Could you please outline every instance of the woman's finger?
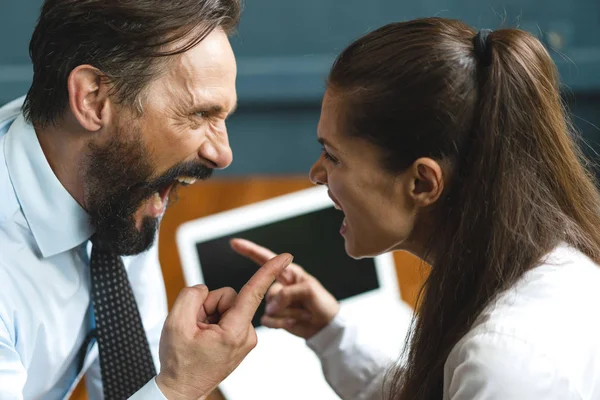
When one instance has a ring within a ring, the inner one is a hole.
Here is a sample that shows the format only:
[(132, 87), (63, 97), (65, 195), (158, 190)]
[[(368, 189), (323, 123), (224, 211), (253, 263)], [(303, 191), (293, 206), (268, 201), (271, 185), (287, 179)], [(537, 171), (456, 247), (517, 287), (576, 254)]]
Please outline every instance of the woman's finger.
[(261, 266), (271, 259), (277, 255), (270, 250), (255, 243), (245, 239), (235, 238), (230, 241), (230, 245), (234, 251), (243, 256), (253, 261), (257, 264)]
[(286, 308), (279, 311), (273, 314), (267, 314), (267, 316), (275, 318), (289, 318), (293, 319), (297, 321), (302, 321), (307, 322), (312, 319), (312, 314), (308, 311), (303, 309), (293, 308)]
[(270, 287), (265, 296), (267, 302), (271, 301), (272, 299), (276, 297), (284, 286), (280, 283), (278, 282), (274, 282)]
[(289, 285), (302, 282), (310, 275), (300, 266), (298, 264), (292, 263), (284, 270), (282, 274), (279, 275), (277, 281), (282, 283), (285, 285)]
[[(243, 256), (262, 266), (265, 263), (277, 255), (269, 249), (248, 240), (239, 238), (235, 238), (230, 241), (230, 245), (234, 251)], [(301, 267), (295, 264), (291, 264), (277, 277), (277, 281), (283, 284), (287, 285), (298, 282), (304, 271)]]
[(295, 319), (287, 318), (274, 318), (266, 315), (261, 318), (261, 324), (267, 327), (277, 329), (289, 329), (293, 327), (296, 323)]
[(301, 283), (282, 287), (278, 294), (268, 301), (266, 310), (267, 314), (273, 314), (293, 304), (298, 304), (303, 305), (313, 301), (312, 297), (314, 293), (309, 283), (305, 281)]

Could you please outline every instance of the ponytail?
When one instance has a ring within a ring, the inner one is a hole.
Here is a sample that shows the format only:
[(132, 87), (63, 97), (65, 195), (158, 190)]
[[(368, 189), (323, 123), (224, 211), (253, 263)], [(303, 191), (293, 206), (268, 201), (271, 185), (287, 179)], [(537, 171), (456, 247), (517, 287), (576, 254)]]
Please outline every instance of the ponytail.
[(518, 29), (475, 32), (462, 22), (440, 18), (428, 18), (387, 25), (358, 39), (342, 52), (335, 62), (329, 77), (328, 89), (344, 100), (347, 134), (367, 140), (379, 147), (383, 156), (382, 165), (392, 173), (402, 173), (420, 157), (429, 157), (444, 164), (444, 192), (432, 209), (418, 217), (426, 222), (430, 233), (426, 256), (432, 263), (432, 269), (419, 297), (418, 316), (413, 323), (404, 363), (390, 374), (390, 398), (405, 400), (442, 399), (444, 365), (451, 350), (468, 331), (478, 316), (500, 293), (513, 285), (528, 270), (535, 267), (545, 255), (563, 241), (573, 246), (600, 263), (600, 197), (577, 146), (560, 97), (558, 73), (548, 53), (535, 37)]
[(500, 293), (513, 285), (528, 270), (536, 266), (545, 254), (564, 241), (578, 248), (598, 263), (600, 259), (600, 200), (590, 174), (583, 168), (583, 159), (571, 135), (571, 130), (559, 95), (558, 74), (547, 52), (535, 38), (520, 30), (507, 29), (489, 33), (481, 32), (474, 37), (476, 97), (472, 127), (462, 153), (456, 157), (453, 184), (440, 204), (437, 220), (441, 222), (431, 246), (436, 259), (420, 298), (421, 307), (408, 353), (408, 366), (397, 371), (392, 399), (441, 399), (443, 395), (443, 368), (450, 351), (468, 331), (478, 316)]

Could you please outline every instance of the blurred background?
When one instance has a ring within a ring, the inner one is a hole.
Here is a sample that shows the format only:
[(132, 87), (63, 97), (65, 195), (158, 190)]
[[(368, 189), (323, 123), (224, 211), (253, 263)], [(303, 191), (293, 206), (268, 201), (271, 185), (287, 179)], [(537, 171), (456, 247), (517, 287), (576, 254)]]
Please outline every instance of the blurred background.
[[(216, 174), (213, 180), (196, 184), (181, 191), (179, 201), (166, 215), (161, 228), (160, 254), (170, 305), (184, 284), (174, 237), (177, 227), (183, 222), (308, 187), (307, 171), (319, 155), (320, 147), (316, 140), (316, 130), (326, 75), (335, 55), (356, 38), (387, 23), (427, 16), (438, 16), (462, 19), (476, 28), (520, 27), (536, 35), (549, 49), (559, 69), (563, 85), (563, 95), (572, 113), (573, 121), (585, 140), (584, 151), (594, 162), (599, 163), (600, 141), (600, 0), (425, 0), (417, 1), (379, 0), (305, 0), (301, 1), (251, 0), (246, 2), (238, 34), (232, 40), (238, 63), (238, 110), (229, 120), (228, 129), (235, 160), (229, 168)], [(28, 51), (28, 44), (43, 0), (0, 0), (0, 105), (25, 94), (29, 86), (32, 72)], [(428, 270), (408, 254), (395, 254), (398, 276), (404, 300), (414, 305), (416, 294)], [(86, 394), (78, 390), (74, 398), (84, 398)], [(600, 178), (600, 168), (595, 171)]]
[[(246, 2), (238, 34), (232, 41), (238, 60), (238, 83), (239, 107), (228, 126), (234, 157), (234, 163), (218, 175), (229, 176), (305, 174), (318, 154), (319, 146), (316, 141), (316, 127), (326, 74), (335, 55), (354, 39), (367, 32), (389, 22), (428, 16), (460, 18), (477, 28), (498, 28), (502, 26), (518, 26), (537, 35), (552, 51), (564, 84), (564, 94), (574, 114), (574, 121), (592, 146), (600, 146), (600, 80), (600, 0), (437, 0), (417, 1), (381, 0), (308, 0), (298, 1), (252, 0)], [(28, 43), (37, 18), (42, 0), (0, 0), (0, 105), (27, 92), (31, 77)]]

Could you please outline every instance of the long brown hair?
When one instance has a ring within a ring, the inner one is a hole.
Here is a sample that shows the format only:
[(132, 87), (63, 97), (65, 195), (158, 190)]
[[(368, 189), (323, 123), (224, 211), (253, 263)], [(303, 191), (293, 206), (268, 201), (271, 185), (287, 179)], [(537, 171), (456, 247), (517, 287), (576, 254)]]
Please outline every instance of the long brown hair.
[(474, 45), (475, 31), (460, 21), (437, 18), (428, 18), (384, 26), (352, 43), (336, 60), (329, 77), (328, 89), (341, 98), (346, 110), (346, 133), (371, 140), (383, 153), (382, 166), (393, 172), (401, 172), (420, 157), (431, 157), (446, 164), (445, 190), (439, 202), (431, 211), (430, 232), (426, 247), (433, 260), (431, 272), (421, 293), (418, 313), (409, 342), (407, 361), (392, 375), (391, 398), (405, 400), (442, 398), (444, 364), (452, 348), (469, 329), (477, 316), (502, 291), (508, 288), (562, 241), (573, 246), (600, 264), (600, 195), (577, 145), (560, 96), (557, 70), (545, 48), (536, 38), (521, 30), (503, 29), (492, 32), (487, 39), (487, 54), (477, 54)]

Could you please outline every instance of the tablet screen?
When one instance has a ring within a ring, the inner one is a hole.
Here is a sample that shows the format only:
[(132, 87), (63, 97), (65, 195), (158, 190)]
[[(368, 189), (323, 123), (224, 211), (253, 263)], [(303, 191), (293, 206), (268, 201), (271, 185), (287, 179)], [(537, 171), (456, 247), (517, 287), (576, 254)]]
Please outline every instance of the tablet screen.
[[(354, 260), (345, 253), (344, 240), (339, 231), (344, 215), (332, 206), (324, 209), (285, 219), (196, 244), (199, 259), (205, 284), (212, 289), (229, 286), (239, 291), (259, 267), (255, 264), (231, 250), (229, 240), (235, 237), (251, 240), (278, 253), (287, 252), (294, 255), (294, 262), (300, 265), (319, 280), (337, 299), (341, 300), (379, 288), (379, 284), (373, 259)], [(260, 325), (260, 319), (264, 311), (264, 300), (256, 314), (252, 324), (256, 327)]]

